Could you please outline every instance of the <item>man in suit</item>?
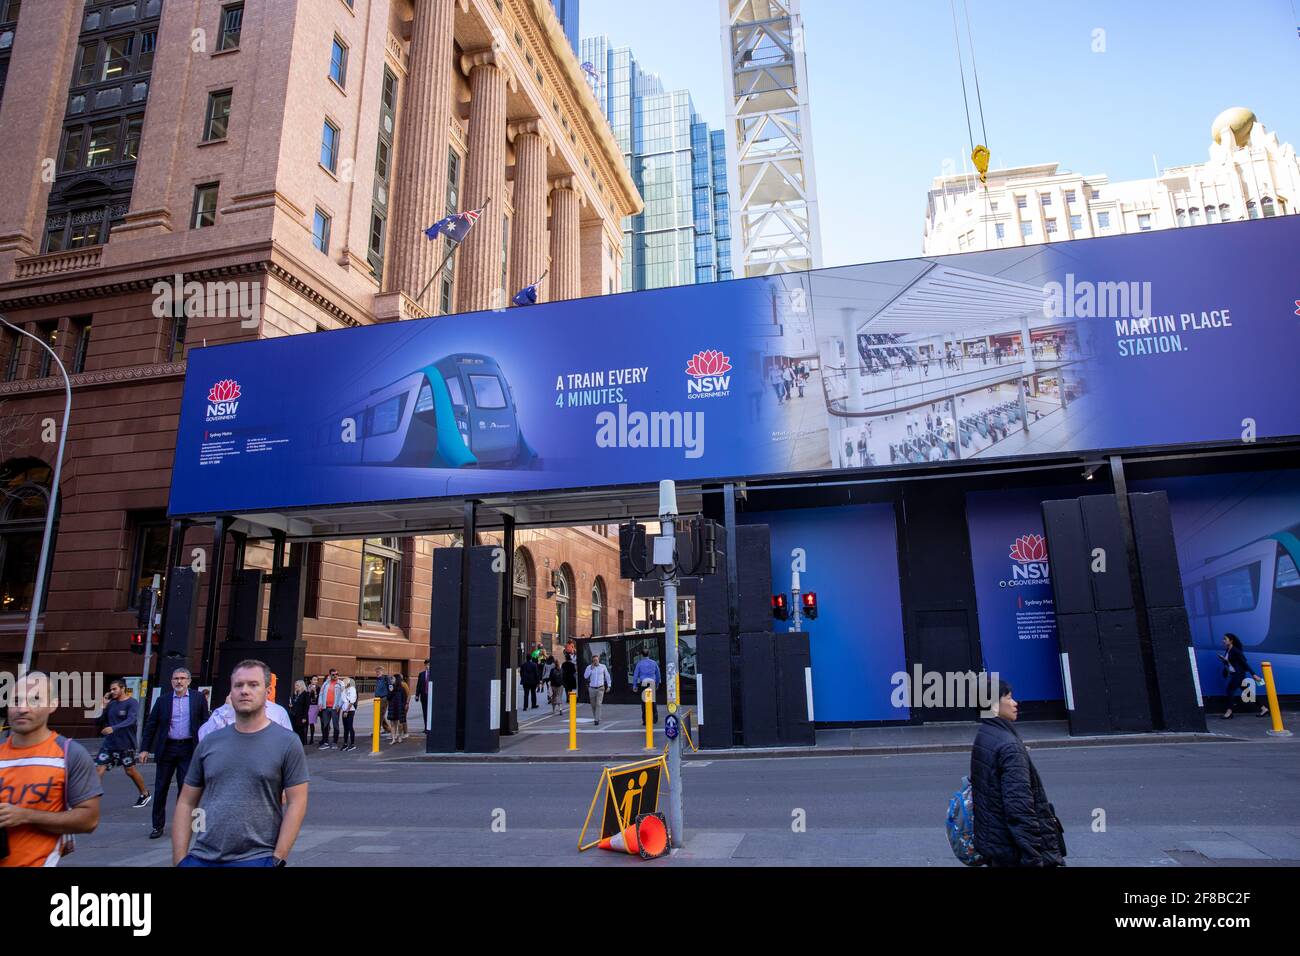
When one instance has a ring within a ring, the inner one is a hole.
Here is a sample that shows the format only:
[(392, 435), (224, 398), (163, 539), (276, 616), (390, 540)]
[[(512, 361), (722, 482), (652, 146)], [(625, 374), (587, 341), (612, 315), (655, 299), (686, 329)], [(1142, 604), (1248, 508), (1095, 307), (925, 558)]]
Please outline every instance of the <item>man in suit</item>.
[(156, 756), (157, 766), (155, 776), (151, 839), (160, 838), (164, 832), (167, 796), (173, 775), (177, 775), (177, 795), (178, 799), (197, 743), (199, 729), (209, 718), (209, 709), (203, 694), (191, 688), (192, 675), (185, 667), (179, 667), (171, 673), (171, 693), (163, 693), (150, 711), (143, 730), (142, 750), (137, 759), (140, 764), (146, 763), (152, 753)]
[(421, 718), (424, 722), (429, 696), (428, 680), (429, 674), (429, 660), (427, 657), (424, 661), (424, 669), (419, 672), (417, 679), (415, 696), (421, 707)]

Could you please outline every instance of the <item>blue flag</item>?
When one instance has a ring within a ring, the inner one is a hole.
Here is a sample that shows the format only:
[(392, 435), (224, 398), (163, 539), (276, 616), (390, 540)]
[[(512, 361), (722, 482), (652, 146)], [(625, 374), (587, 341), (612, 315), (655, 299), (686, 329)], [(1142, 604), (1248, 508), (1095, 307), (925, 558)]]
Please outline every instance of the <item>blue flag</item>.
[(529, 306), (537, 304), (538, 295), (537, 290), (541, 282), (548, 272), (544, 272), (535, 282), (527, 286), (514, 295), (512, 299), (513, 304), (517, 306)]
[(435, 223), (425, 230), (425, 234), (430, 240), (434, 240), (440, 235), (444, 235), (454, 242), (459, 243), (464, 239), (481, 214), (484, 207), (475, 210), (471, 210), (451, 215)]

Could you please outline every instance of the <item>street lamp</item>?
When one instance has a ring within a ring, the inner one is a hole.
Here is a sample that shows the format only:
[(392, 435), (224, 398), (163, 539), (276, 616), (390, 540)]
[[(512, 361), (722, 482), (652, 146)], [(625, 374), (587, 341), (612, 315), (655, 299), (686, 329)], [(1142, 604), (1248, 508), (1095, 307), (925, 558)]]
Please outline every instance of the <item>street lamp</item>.
[(0, 323), (22, 336), (30, 338), (49, 353), (64, 379), (65, 403), (62, 425), (60, 430), (43, 538), (37, 571), (25, 642), (21, 673), (30, 673), (34, 649), (36, 625), (42, 602), (55, 513), (57, 505), (62, 463), (70, 415), (71, 401), (70, 381), (63, 363), (46, 342), (9, 322), (4, 316), (0, 314)]

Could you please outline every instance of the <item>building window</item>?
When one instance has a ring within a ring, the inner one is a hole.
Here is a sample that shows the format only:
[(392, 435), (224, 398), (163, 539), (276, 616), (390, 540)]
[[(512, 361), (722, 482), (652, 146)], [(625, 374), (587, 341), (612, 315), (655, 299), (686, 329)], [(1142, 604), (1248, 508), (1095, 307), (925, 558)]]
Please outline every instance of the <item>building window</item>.
[(1076, 192), (1073, 190), (1067, 190), (1064, 195), (1066, 204), (1074, 203), (1076, 200)]
[(1027, 197), (1024, 195), (1017, 195), (1015, 198), (1016, 207), (1019, 209), (1027, 209)]
[(1057, 232), (1057, 220), (1054, 218), (1048, 218), (1045, 222), (1045, 232), (1048, 234), (1053, 234)]
[(143, 115), (128, 117), (126, 134), (122, 156), (123, 160), (136, 161), (138, 157), (144, 119)]
[(237, 3), (223, 8), (222, 13), (220, 30), (221, 34), (218, 47), (219, 51), (229, 50), (238, 48), (240, 44), (244, 3)]
[(989, 206), (991, 212), (998, 212), (998, 201), (990, 201)]
[(400, 593), (401, 550), (397, 538), (365, 539), (362, 560), (360, 622), (388, 627), (394, 626), (398, 616)]
[(132, 585), (128, 600), (128, 608), (138, 609), (140, 591), (151, 586), (154, 574), (160, 575), (165, 589), (170, 534), (170, 527), (164, 516), (152, 514), (136, 520), (132, 557)]
[(376, 276), (380, 276), (384, 252), (384, 218), (377, 212), (372, 212), (372, 218), (370, 230), (368, 250), (376, 269)]
[(197, 186), (195, 192), (191, 225), (191, 229), (200, 229), (215, 225), (219, 184), (214, 183)]
[(325, 254), (329, 253), (331, 217), (318, 208), (315, 211), (313, 226), (313, 244), (317, 250)]
[(1177, 226), (1182, 227), (1187, 226), (1187, 214), (1186, 210), (1181, 208), (1176, 210), (1176, 220)]
[(1041, 205), (1045, 207), (1052, 205), (1052, 197), (1050, 193), (1042, 193), (1040, 195)]
[(1005, 224), (1001, 223), (995, 223), (995, 234), (997, 239), (1001, 240), (1005, 238)]
[(22, 4), (22, 0), (0, 0), (0, 7), (3, 7), (3, 15), (0, 15), (0, 22), (7, 23), (15, 23), (18, 19)]
[(85, 372), (86, 360), (91, 339), (92, 328), (90, 316), (73, 320), (73, 325), (78, 331), (77, 345), (72, 370), (73, 374)]
[[(49, 323), (38, 326), (37, 331), (38, 337), (46, 343), (50, 349), (57, 350), (58, 342), (58, 334), (57, 323)], [(43, 378), (51, 375), (52, 356), (45, 348), (39, 348), (39, 367), (37, 377)]]
[(1217, 210), (1215, 206), (1211, 205), (1207, 205), (1205, 208), (1205, 217), (1207, 224), (1214, 223), (1217, 221)]
[(555, 640), (561, 645), (565, 645), (572, 636), (571, 625), (570, 595), (571, 591), (565, 567), (552, 573), (552, 580), (555, 604), (555, 617), (554, 630)]
[(591, 595), (591, 636), (596, 637), (605, 635), (605, 600), (602, 582), (598, 577), (593, 585)]
[(1070, 226), (1072, 235), (1082, 230), (1082, 219), (1080, 215), (1070, 215)]
[(322, 141), (320, 157), (320, 164), (332, 173), (336, 173), (339, 149), (340, 129), (329, 121), (325, 120), (323, 126)]
[(94, 168), (110, 164), (116, 160), (117, 148), (121, 124), (120, 120), (112, 120), (107, 122), (97, 123), (91, 126), (86, 155), (86, 168)]
[(1138, 224), (1139, 231), (1151, 231), (1151, 214), (1139, 214), (1137, 218)]
[(106, 46), (106, 51), (101, 74), (99, 78), (100, 82), (124, 78), (130, 74), (135, 37), (133, 34), (108, 40)]
[[(47, 510), (50, 505), (51, 469), (43, 463), (30, 458), (8, 462), (0, 471), (0, 562), (0, 612), (30, 612), (35, 596), (35, 584)], [(49, 556), (49, 566), (53, 565), (53, 555)], [(46, 576), (46, 591), (50, 579)]]
[(1110, 226), (1110, 213), (1106, 211), (1098, 213), (1097, 218), (1098, 230), (1109, 230)]
[(171, 363), (178, 363), (184, 361), (186, 353), (186, 345), (187, 319), (183, 311), (183, 304), (178, 302), (176, 306), (176, 313), (171, 320), (170, 331), (170, 339), (167, 351), (167, 360)]
[(203, 142), (211, 142), (226, 139), (233, 95), (232, 90), (224, 90), (209, 94), (208, 103), (204, 127)]
[(1189, 210), (1189, 220), (1191, 225), (1200, 225), (1201, 212), (1198, 207), (1194, 207)]
[(151, 72), (153, 65), (156, 48), (157, 32), (153, 30), (141, 34), (141, 50), (136, 66), (136, 74)]
[(337, 35), (333, 39), (330, 58), (329, 73), (330, 78), (342, 88), (346, 87), (348, 48)]
[(1220, 222), (1225, 222), (1229, 220), (1230, 214), (1230, 204), (1220, 204), (1218, 208)]
[(1092, 201), (1096, 201), (1100, 200), (1101, 196), (1100, 190), (1096, 189), (1091, 189), (1090, 197)]
[(1024, 221), (1020, 223), (1022, 237), (1027, 238), (1031, 237), (1033, 234), (1033, 224), (1029, 221)]
[(1262, 213), (1265, 218), (1273, 217), (1275, 214), (1274, 202), (1272, 198), (1268, 196), (1264, 196), (1261, 200)]
[(4, 381), (12, 381), (17, 380), (19, 359), (20, 359), (22, 338), (16, 334), (6, 334), (5, 341), (9, 344), (9, 348)]

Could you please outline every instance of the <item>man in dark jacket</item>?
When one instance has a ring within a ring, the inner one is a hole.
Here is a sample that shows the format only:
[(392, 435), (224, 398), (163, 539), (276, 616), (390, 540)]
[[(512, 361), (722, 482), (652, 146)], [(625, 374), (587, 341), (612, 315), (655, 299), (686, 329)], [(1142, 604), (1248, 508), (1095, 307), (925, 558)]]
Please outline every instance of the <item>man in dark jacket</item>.
[(536, 690), (540, 680), (540, 669), (536, 660), (530, 655), (521, 666), (521, 681), (524, 691), (524, 706), (521, 710), (538, 709)]
[(170, 678), (171, 690), (161, 694), (149, 712), (143, 730), (142, 751), (139, 755), (139, 763), (147, 763), (151, 754), (156, 755), (157, 765), (154, 783), (151, 840), (160, 838), (164, 831), (167, 797), (173, 775), (177, 776), (177, 800), (198, 741), (198, 730), (210, 717), (207, 702), (202, 693), (191, 687), (192, 677), (187, 668), (179, 667), (172, 671)]
[(1014, 727), (1018, 714), (1018, 704), (1013, 697), (1011, 685), (994, 680), (990, 688), (998, 701), (997, 716), (983, 719), (973, 745), (970, 776), (974, 809), (974, 846), (990, 866), (1064, 866), (1065, 846), (1060, 826), (1027, 750)]

